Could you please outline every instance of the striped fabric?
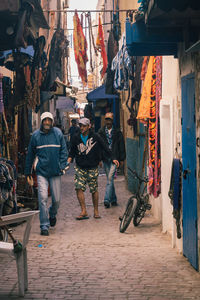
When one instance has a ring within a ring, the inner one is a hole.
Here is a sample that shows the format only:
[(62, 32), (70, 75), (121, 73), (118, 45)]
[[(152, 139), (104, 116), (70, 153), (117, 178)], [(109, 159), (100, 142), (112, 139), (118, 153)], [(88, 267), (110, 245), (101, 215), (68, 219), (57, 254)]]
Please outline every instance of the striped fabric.
[(59, 148), (62, 146), (60, 145), (53, 144), (51, 145), (47, 145), (37, 146), (36, 149), (47, 148), (51, 147), (55, 147)]

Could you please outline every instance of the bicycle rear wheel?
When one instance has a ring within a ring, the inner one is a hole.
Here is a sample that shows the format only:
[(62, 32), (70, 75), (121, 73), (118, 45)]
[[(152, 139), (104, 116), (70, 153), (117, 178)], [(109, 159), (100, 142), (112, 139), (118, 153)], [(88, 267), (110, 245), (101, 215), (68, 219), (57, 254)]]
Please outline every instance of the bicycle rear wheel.
[(131, 196), (133, 197), (130, 197), (127, 203), (127, 205), (124, 213), (122, 218), (121, 219), (119, 230), (122, 233), (124, 233), (128, 227), (130, 223), (136, 208), (137, 204), (137, 200), (135, 196)]
[(140, 206), (136, 208), (135, 214), (133, 220), (133, 222), (134, 226), (138, 226), (143, 218), (145, 214), (146, 210), (145, 206), (146, 205), (142, 204)]

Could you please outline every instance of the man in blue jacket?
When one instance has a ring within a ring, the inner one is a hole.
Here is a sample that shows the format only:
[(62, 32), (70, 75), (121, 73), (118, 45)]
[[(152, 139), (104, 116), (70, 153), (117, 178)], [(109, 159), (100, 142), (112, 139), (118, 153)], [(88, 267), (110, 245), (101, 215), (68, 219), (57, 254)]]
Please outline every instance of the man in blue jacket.
[[(44, 112), (41, 116), (41, 128), (33, 132), (29, 145), (26, 159), (25, 170), (25, 174), (28, 179), (31, 174), (34, 167), (37, 176), (38, 192), (38, 198), (40, 214), (40, 223), (41, 235), (49, 236), (49, 226), (56, 226), (56, 217), (59, 205), (61, 198), (61, 176), (68, 164), (67, 161), (67, 152), (66, 145), (63, 134), (59, 128), (53, 127), (53, 115), (49, 112)], [(47, 208), (48, 194), (48, 188), (49, 186), (52, 198), (52, 203), (49, 209)]]

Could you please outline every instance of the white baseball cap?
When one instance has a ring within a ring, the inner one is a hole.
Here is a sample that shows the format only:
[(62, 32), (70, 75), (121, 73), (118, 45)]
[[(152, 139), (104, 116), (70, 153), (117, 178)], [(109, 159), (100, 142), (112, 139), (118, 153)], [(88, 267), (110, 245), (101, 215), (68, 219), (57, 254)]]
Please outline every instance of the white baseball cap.
[(53, 123), (54, 120), (53, 115), (49, 112), (44, 112), (43, 114), (42, 112), (41, 118), (41, 122), (46, 118), (48, 118), (52, 120)]
[(79, 124), (88, 125), (90, 125), (90, 120), (87, 118), (80, 118), (79, 120)]

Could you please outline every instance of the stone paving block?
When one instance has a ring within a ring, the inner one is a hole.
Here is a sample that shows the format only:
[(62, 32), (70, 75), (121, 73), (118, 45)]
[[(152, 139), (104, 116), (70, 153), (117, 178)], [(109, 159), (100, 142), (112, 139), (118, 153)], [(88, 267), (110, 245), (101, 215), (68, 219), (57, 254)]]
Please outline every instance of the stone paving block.
[[(106, 176), (99, 176), (99, 183), (100, 203), (99, 210), (102, 217), (99, 221), (93, 219), (93, 208), (90, 194), (87, 188), (86, 194), (88, 213), (91, 219), (77, 222), (74, 218), (81, 212), (74, 189), (73, 178), (73, 168), (68, 173), (62, 177), (63, 182), (62, 189), (62, 199), (57, 219), (56, 227), (51, 229), (48, 237), (41, 237), (38, 218), (33, 225), (28, 248), (29, 288), (24, 299), (36, 299), (95, 300), (174, 300), (200, 300), (200, 274), (193, 269), (187, 260), (175, 249), (171, 248), (171, 241), (168, 235), (162, 233), (161, 226), (158, 221), (153, 218), (150, 213), (144, 218), (139, 226), (135, 228), (131, 222), (126, 234), (119, 233), (119, 217), (123, 212), (130, 193), (126, 188), (126, 184), (121, 176), (116, 183), (116, 191), (118, 198), (119, 206), (105, 209), (103, 203), (106, 181)], [(0, 299), (22, 299), (17, 296), (18, 292), (16, 268), (15, 263), (6, 259), (0, 260), (1, 275), (0, 280)], [(16, 236), (24, 228), (18, 225), (15, 232)]]

